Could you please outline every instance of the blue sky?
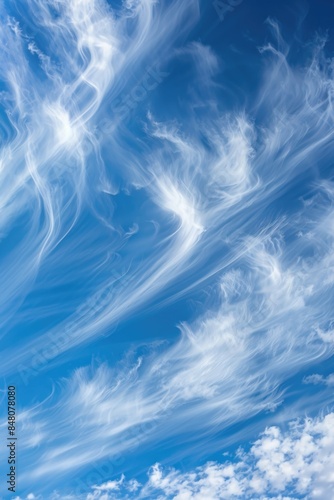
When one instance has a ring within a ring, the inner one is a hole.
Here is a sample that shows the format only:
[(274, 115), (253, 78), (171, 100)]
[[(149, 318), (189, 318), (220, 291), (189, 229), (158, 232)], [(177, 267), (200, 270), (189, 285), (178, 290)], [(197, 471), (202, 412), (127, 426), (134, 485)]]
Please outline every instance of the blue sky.
[[(1, 498), (103, 500), (330, 499), (334, 488), (333, 376), (334, 332), (334, 220), (333, 5), (329, 2), (202, 1), (105, 0), (28, 0), (3, 3), (0, 9), (1, 62), (0, 67), (1, 289), (0, 306), (1, 340)], [(7, 491), (7, 386), (17, 387), (17, 477), (15, 493)]]

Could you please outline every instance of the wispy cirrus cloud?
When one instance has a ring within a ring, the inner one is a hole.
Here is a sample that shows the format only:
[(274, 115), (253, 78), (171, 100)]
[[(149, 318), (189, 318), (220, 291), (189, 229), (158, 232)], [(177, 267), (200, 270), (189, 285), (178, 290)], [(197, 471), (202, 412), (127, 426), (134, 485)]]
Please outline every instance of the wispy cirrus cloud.
[[(72, 37), (58, 44), (57, 54), (66, 48), (68, 70), (73, 82), (66, 85), (59, 75), (51, 80), (53, 98), (36, 95), (38, 116), (31, 112), (32, 124), (42, 119), (41, 142), (52, 141), (52, 147), (43, 147), (36, 164), (33, 148), (40, 150), (39, 141), (24, 140), (21, 151), (26, 150), (26, 167), (23, 179), (32, 177), (33, 200), (40, 205), (45, 231), (38, 245), (22, 263), (27, 268), (15, 274), (23, 280), (42, 264), (41, 255), (48, 248), (53, 248), (53, 256), (46, 259), (44, 268), (60, 263), (63, 255), (75, 250), (78, 261), (81, 236), (75, 245), (65, 235), (81, 221), (85, 208), (80, 205), (83, 197), (94, 204), (94, 216), (114, 234), (108, 252), (115, 255), (126, 245), (128, 258), (122, 257), (122, 267), (128, 269), (128, 286), (118, 293), (118, 298), (82, 326), (76, 314), (61, 322), (44, 336), (38, 336), (11, 354), (11, 359), (25, 366), (32, 350), (45, 346), (50, 334), (56, 340), (69, 321), (73, 326), (77, 318), (79, 327), (71, 329), (58, 354), (95, 336), (147, 302), (154, 296), (158, 298), (173, 281), (187, 282), (186, 271), (196, 276), (195, 284), (229, 265), (242, 249), (240, 242), (247, 234), (256, 236), (257, 218), (278, 199), (287, 186), (312, 166), (312, 158), (327, 160), (331, 149), (332, 129), (330, 67), (320, 65), (322, 40), (316, 42), (314, 56), (309, 65), (298, 70), (289, 65), (284, 44), (282, 49), (269, 45), (262, 50), (270, 56), (265, 77), (254, 109), (240, 111), (233, 116), (223, 115), (212, 109), (200, 121), (190, 111), (186, 123), (173, 125), (156, 121), (151, 114), (147, 124), (147, 139), (153, 145), (150, 154), (144, 147), (138, 163), (138, 149), (130, 147), (135, 136), (129, 130), (122, 139), (122, 126), (107, 137), (116, 165), (124, 164), (123, 175), (132, 193), (139, 190), (152, 204), (148, 210), (157, 210), (153, 224), (161, 229), (155, 235), (151, 233), (151, 251), (142, 254), (139, 267), (136, 259), (131, 258), (132, 247), (130, 233), (115, 227), (105, 209), (99, 213), (94, 195), (110, 190), (110, 175), (99, 154), (99, 143), (95, 141), (96, 175), (90, 170), (83, 153), (83, 141), (94, 141), (94, 134), (87, 128), (94, 115), (100, 113), (103, 99), (109, 100), (108, 90), (124, 71), (124, 57), (144, 56), (145, 51), (154, 43), (154, 33), (147, 28), (130, 42), (122, 32), (124, 24), (136, 19), (139, 27), (143, 21), (144, 12), (151, 12), (145, 22), (152, 23), (155, 14), (162, 23), (162, 12), (156, 14), (151, 2), (130, 7), (131, 17), (127, 10), (113, 13), (100, 4), (85, 2), (85, 25), (79, 24), (79, 3), (69, 8), (59, 5), (61, 15), (54, 19), (45, 7), (39, 9), (39, 22), (50, 29), (52, 43), (63, 39), (67, 19), (71, 20)], [(82, 258), (88, 277), (99, 268), (108, 276), (115, 261), (107, 257), (100, 244), (93, 255), (82, 251)], [(205, 46), (197, 43), (189, 50), (204, 74), (208, 73), (207, 65), (217, 68), (217, 62)], [(73, 158), (64, 163), (64, 181), (61, 188), (50, 188), (60, 173), (60, 156), (68, 153), (68, 146), (73, 150)], [(210, 268), (208, 264), (213, 247), (227, 255)], [(100, 279), (92, 290), (92, 295), (110, 286), (110, 279)], [(144, 230), (149, 231), (147, 210), (138, 207)], [(73, 57), (86, 68), (75, 78)], [(8, 290), (15, 286), (15, 304), (20, 290), (28, 289), (11, 280)], [(136, 232), (136, 248), (143, 248), (142, 231)], [(79, 270), (72, 266), (69, 275), (73, 281), (79, 277)], [(50, 161), (54, 165), (47, 176), (41, 172)], [(271, 25), (282, 46), (277, 24), (271, 21)], [(42, 234), (34, 216), (32, 231)], [(29, 233), (29, 245), (37, 245), (38, 239)], [(114, 202), (105, 196), (106, 203), (113, 212)], [(283, 81), (286, 92), (280, 93), (277, 88)], [(173, 23), (164, 34), (168, 38), (173, 29)], [(89, 191), (87, 182), (96, 186), (97, 190)], [(23, 88), (28, 84), (21, 80), (17, 87)], [(265, 120), (253, 118), (266, 114)], [(264, 228), (272, 222), (262, 221)], [(34, 135), (39, 127), (32, 125)], [(92, 54), (88, 61), (85, 50)], [(19, 57), (25, 59), (21, 48)], [(111, 190), (116, 194), (119, 188), (115, 187)], [(14, 291), (5, 296), (13, 298)], [(18, 32), (13, 39), (23, 36)], [(9, 301), (7, 311), (12, 310)], [(248, 214), (251, 206), (251, 221)]]
[[(293, 375), (333, 355), (334, 344), (326, 339), (326, 326), (331, 317), (331, 311), (324, 315), (323, 302), (329, 291), (325, 278), (328, 274), (324, 263), (332, 252), (328, 246), (318, 247), (319, 231), (323, 230), (322, 224), (310, 228), (307, 233), (290, 243), (291, 254), (304, 247), (300, 240), (305, 239), (308, 248), (318, 246), (317, 253), (312, 260), (285, 261), (286, 249), (283, 242), (284, 223), (280, 239), (276, 227), (274, 233), (244, 241), (244, 250), (236, 265), (221, 275), (215, 289), (211, 289), (210, 295), (215, 304), (192, 324), (180, 324), (180, 338), (174, 342), (156, 347), (152, 346), (147, 354), (134, 353), (118, 367), (99, 366), (95, 369), (80, 368), (65, 382), (51, 413), (49, 406), (41, 405), (34, 417), (49, 444), (48, 450), (34, 461), (34, 471), (27, 472), (28, 476), (40, 477), (56, 472), (67, 475), (71, 469), (86, 466), (93, 461), (105, 458), (112, 453), (126, 453), (140, 445), (174, 436), (180, 441), (190, 419), (197, 438), (193, 444), (199, 453), (207, 449), (199, 439), (200, 435), (213, 436), (207, 428), (223, 429), (264, 411), (271, 412), (281, 404), (284, 398), (283, 386)], [(323, 206), (323, 218), (328, 219), (330, 209)], [(35, 444), (31, 443), (29, 455), (36, 456)], [(113, 441), (108, 447), (104, 444), (107, 438)], [(313, 208), (318, 215), (319, 202)], [(65, 400), (69, 402), (65, 408), (61, 402)], [(320, 323), (323, 334), (319, 334)], [(216, 447), (210, 440), (210, 447)]]

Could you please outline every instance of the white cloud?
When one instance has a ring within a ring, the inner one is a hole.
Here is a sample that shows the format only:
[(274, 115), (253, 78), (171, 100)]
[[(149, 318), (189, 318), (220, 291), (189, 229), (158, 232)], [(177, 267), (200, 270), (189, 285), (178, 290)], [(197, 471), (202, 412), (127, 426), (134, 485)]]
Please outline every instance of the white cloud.
[(219, 462), (210, 462), (189, 472), (183, 473), (174, 469), (165, 469), (158, 464), (154, 465), (148, 473), (148, 482), (133, 496), (129, 493), (126, 480), (121, 496), (110, 497), (118, 500), (130, 498), (158, 498), (162, 500), (231, 500), (235, 499), (252, 500), (265, 500), (269, 499), (285, 500), (303, 497), (311, 500), (332, 498), (334, 487), (334, 413), (329, 413), (325, 417), (291, 422), (286, 431), (276, 427), (269, 427), (265, 431), (247, 452), (239, 450), (233, 461)]
[(126, 476), (122, 475), (119, 481), (109, 481), (99, 486), (95, 485), (94, 487), (93, 485), (93, 489), (97, 491), (106, 491), (119, 490), (120, 486), (123, 482)]
[(334, 374), (331, 374), (327, 376), (325, 376), (318, 374), (314, 374), (306, 377), (304, 377), (303, 382), (306, 384), (320, 385), (324, 385), (330, 387), (334, 386)]

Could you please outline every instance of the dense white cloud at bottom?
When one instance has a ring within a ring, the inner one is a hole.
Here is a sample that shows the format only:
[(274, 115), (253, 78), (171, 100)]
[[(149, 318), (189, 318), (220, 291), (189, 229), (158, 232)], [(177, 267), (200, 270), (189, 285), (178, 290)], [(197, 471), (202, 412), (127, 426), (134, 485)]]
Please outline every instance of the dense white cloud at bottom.
[[(135, 499), (166, 500), (227, 500), (231, 499), (258, 500), (267, 500), (271, 499), (282, 500), (309, 499), (333, 500), (334, 482), (334, 411), (317, 418), (293, 421), (284, 429), (274, 426), (268, 427), (251, 446), (249, 450), (238, 449), (233, 457), (222, 454), (223, 460), (207, 463), (189, 472), (182, 472), (175, 469), (165, 468), (158, 464), (153, 465), (148, 472), (148, 479), (143, 485), (134, 479), (127, 478), (123, 475), (118, 478), (93, 486), (91, 492), (80, 498), (87, 500), (131, 500)], [(70, 500), (76, 498), (71, 495), (64, 495), (56, 492), (48, 498), (55, 500)], [(25, 498), (42, 500), (42, 497), (31, 494)], [(21, 500), (18, 496), (16, 500)]]
[[(135, 495), (129, 494), (129, 498), (149, 498), (181, 500), (231, 499), (236, 498), (259, 499), (274, 498), (278, 499), (297, 498), (332, 498), (334, 487), (334, 412), (322, 418), (291, 423), (286, 432), (277, 427), (267, 428), (247, 453), (239, 449), (233, 460), (227, 460), (223, 462), (210, 462), (190, 472), (184, 474), (176, 470), (165, 470), (157, 464), (150, 469), (148, 483), (138, 487)], [(126, 498), (120, 490), (126, 488), (126, 481), (115, 485), (115, 491), (110, 491), (102, 485), (86, 498), (92, 500), (96, 498), (117, 499)]]

